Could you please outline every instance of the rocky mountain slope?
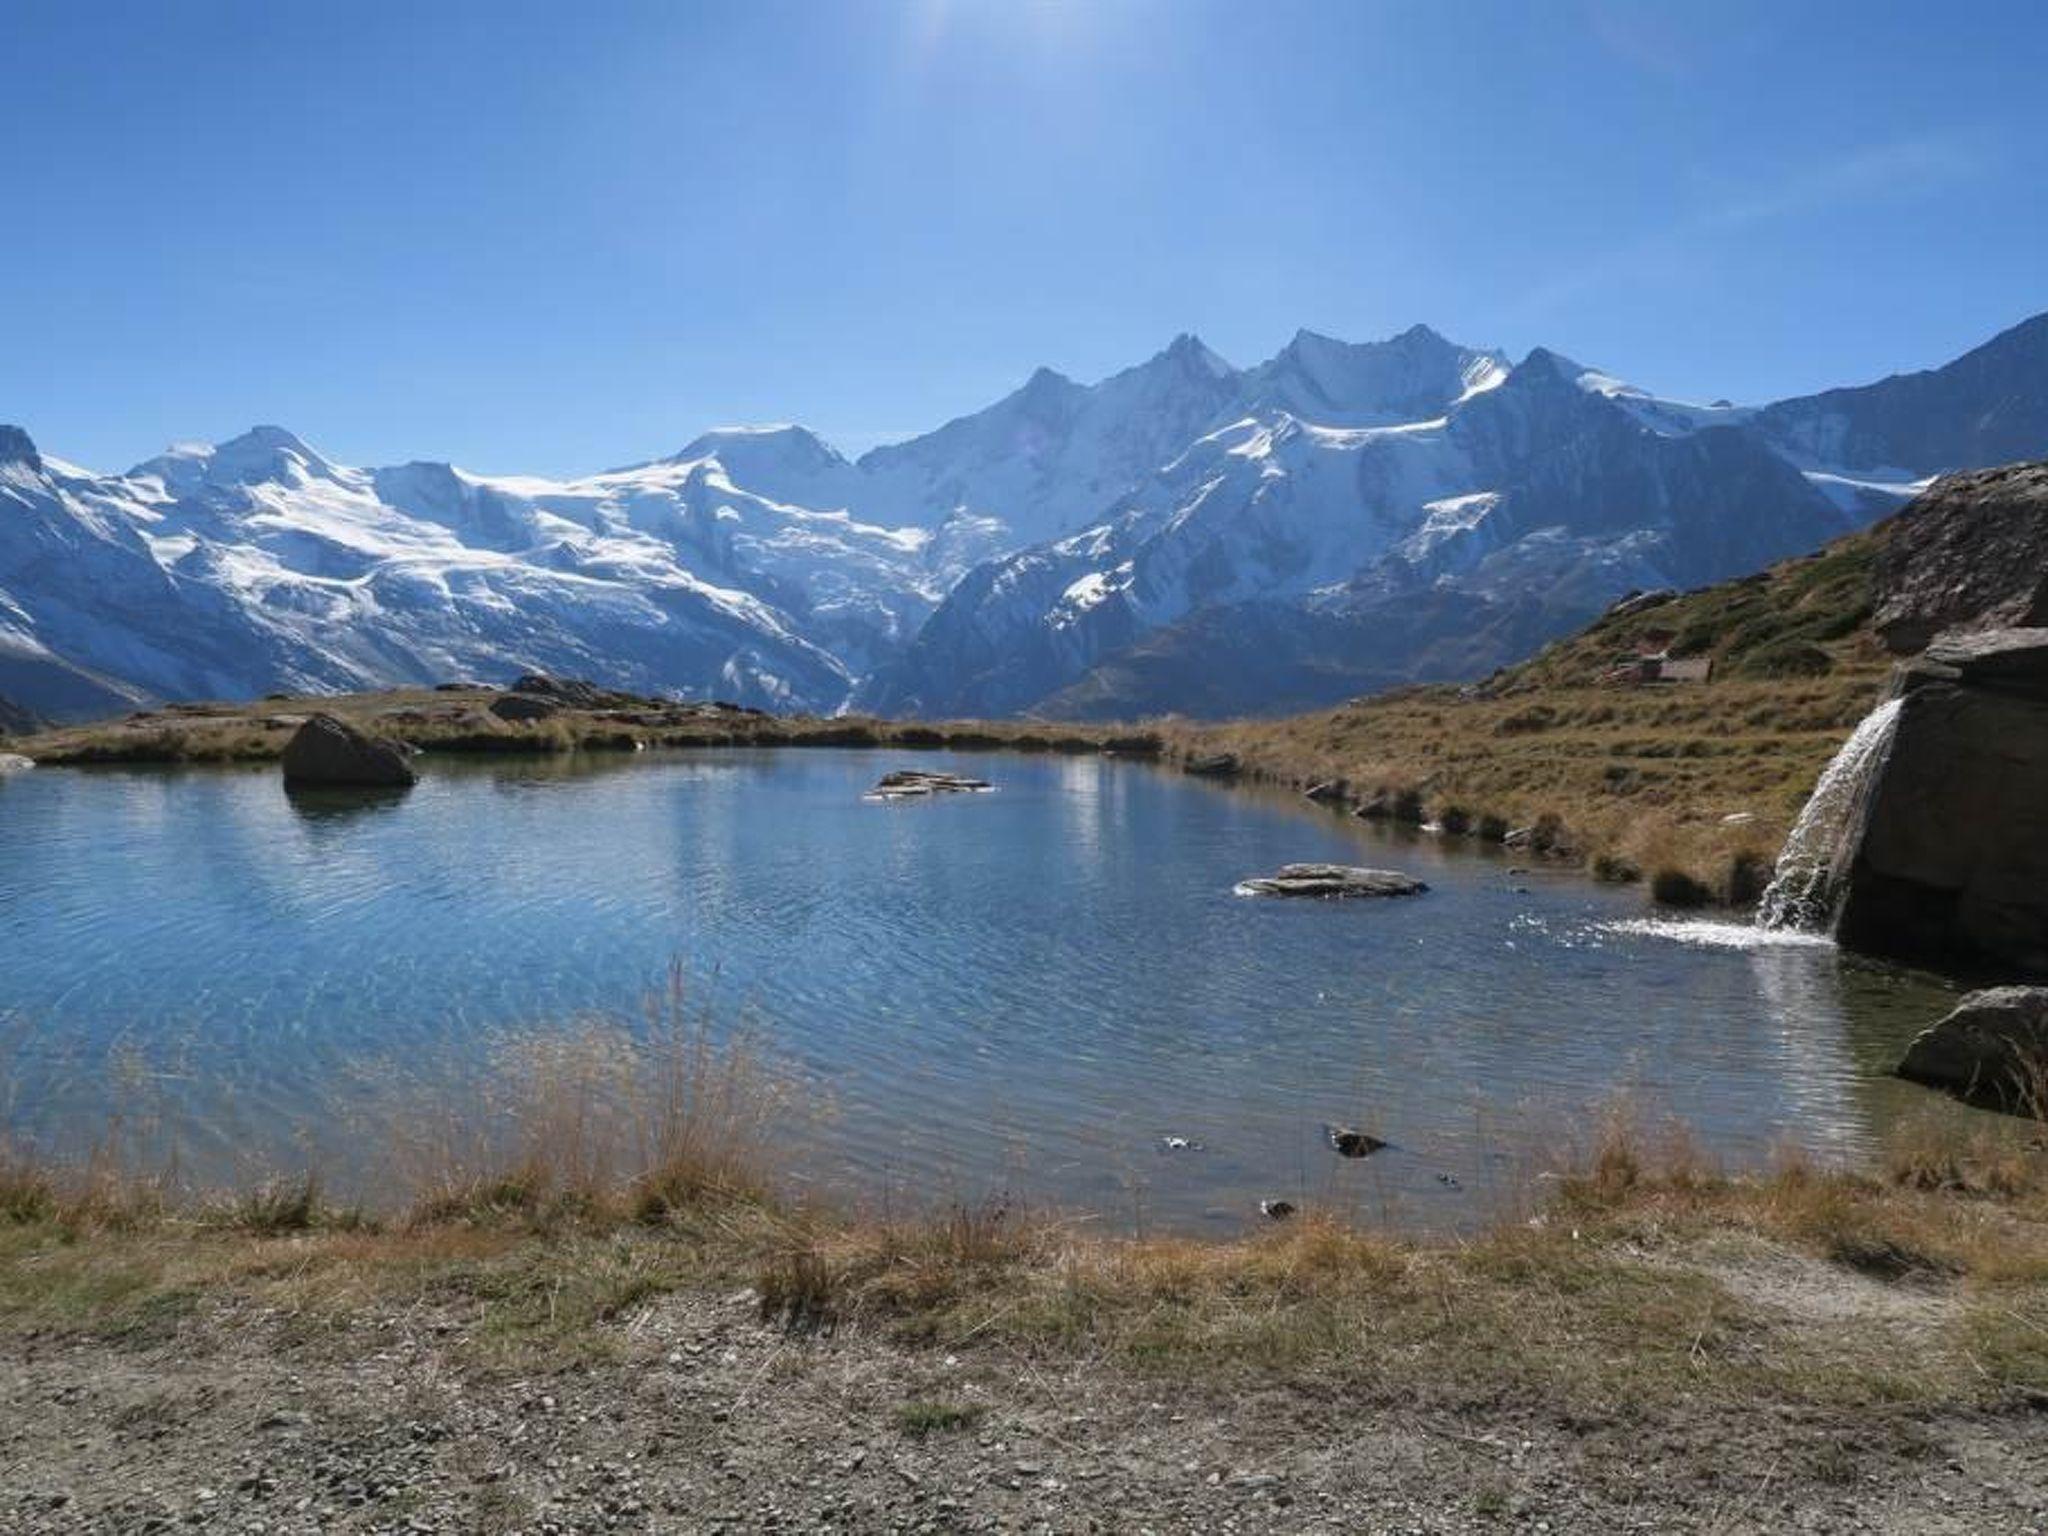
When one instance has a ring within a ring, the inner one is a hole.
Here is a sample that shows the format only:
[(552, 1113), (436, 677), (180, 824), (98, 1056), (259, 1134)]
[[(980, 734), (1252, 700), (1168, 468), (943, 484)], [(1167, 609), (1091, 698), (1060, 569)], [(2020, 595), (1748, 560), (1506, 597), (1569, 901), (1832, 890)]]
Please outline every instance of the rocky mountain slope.
[(1238, 370), (1191, 336), (1092, 386), (1042, 369), (1008, 398), (926, 435), (849, 460), (801, 427), (719, 430), (660, 460), (570, 481), (476, 474), (442, 462), (353, 469), (273, 426), (213, 446), (179, 447), (119, 475), (96, 474), (42, 455), (20, 428), (0, 428), (0, 695), (51, 719), (113, 713), (153, 700), (509, 677), (524, 668), (603, 677), (627, 688), (826, 712), (850, 706), (905, 715), (1229, 713), (1305, 708), (1393, 682), (1478, 675), (1576, 627), (1628, 588), (1699, 585), (1806, 550), (1896, 507), (1938, 471), (2048, 450), (2048, 315), (1931, 372), (1758, 408), (1669, 401), (1540, 348), (1517, 364), (1417, 327), (1386, 341), (1354, 345), (1303, 331), (1268, 362)]
[(1367, 429), (1323, 425), (1269, 405), (1204, 437), (1090, 529), (978, 570), (956, 588), (904, 656), (862, 685), (857, 701), (880, 712), (947, 714), (1020, 710), (1072, 717), (1286, 712), (1404, 682), (1479, 676), (1588, 621), (1625, 590), (1706, 585), (1802, 552), (1895, 509), (1943, 469), (2048, 448), (2048, 316), (2021, 326), (1941, 370), (1757, 409), (1665, 401), (1545, 350), (1483, 375), (1421, 419)]

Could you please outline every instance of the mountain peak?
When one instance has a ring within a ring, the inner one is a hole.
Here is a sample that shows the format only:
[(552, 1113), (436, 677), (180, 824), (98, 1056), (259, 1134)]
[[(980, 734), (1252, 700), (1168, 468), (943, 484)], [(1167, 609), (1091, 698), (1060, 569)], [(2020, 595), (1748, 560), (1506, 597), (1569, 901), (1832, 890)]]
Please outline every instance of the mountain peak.
[(806, 427), (791, 423), (716, 428), (700, 435), (671, 458), (677, 463), (706, 458), (743, 459), (756, 463), (771, 459), (785, 467), (818, 470), (843, 467), (847, 462), (839, 452)]
[(1555, 379), (1568, 382), (1575, 380), (1587, 370), (1573, 360), (1546, 347), (1539, 346), (1532, 349), (1513, 370), (1516, 376), (1526, 375), (1533, 379)]
[(296, 485), (317, 479), (336, 479), (337, 468), (290, 430), (274, 425), (256, 425), (237, 436), (217, 444), (193, 443), (175, 444), (163, 454), (135, 467), (130, 474), (160, 478), (167, 488), (182, 494), (204, 485), (224, 487), (273, 482)]
[(0, 464), (25, 463), (31, 470), (40, 471), (42, 463), (35, 445), (27, 432), (19, 426), (0, 423)]
[(1191, 372), (1201, 372), (1217, 378), (1227, 377), (1236, 371), (1229, 363), (1205, 344), (1193, 332), (1181, 332), (1154, 361), (1170, 361)]

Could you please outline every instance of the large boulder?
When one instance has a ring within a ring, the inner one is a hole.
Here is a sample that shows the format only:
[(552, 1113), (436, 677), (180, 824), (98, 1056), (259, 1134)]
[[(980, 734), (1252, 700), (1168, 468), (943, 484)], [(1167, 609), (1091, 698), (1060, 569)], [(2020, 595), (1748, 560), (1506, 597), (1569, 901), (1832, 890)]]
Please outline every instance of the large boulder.
[(1846, 949), (1921, 962), (2026, 977), (2048, 976), (2048, 628), (1941, 637), (1901, 672), (1895, 735), (1875, 771), (1833, 866), (1831, 881), (1841, 894), (1835, 935)]
[(541, 673), (526, 673), (516, 678), (509, 691), (513, 694), (549, 699), (566, 708), (586, 710), (606, 708), (633, 702), (632, 696), (617, 693), (580, 679), (557, 679)]
[(1959, 628), (2048, 627), (2048, 463), (2030, 463), (1944, 477), (1900, 512), (1877, 562), (1875, 625), (1888, 647), (1901, 654), (1920, 651), (1939, 633)]
[(1898, 1076), (1948, 1091), (1979, 1105), (2031, 1114), (2048, 1114), (2048, 987), (2015, 987), (1982, 990), (1968, 994), (1948, 1016), (1913, 1039), (1897, 1069)]
[(490, 714), (508, 722), (521, 723), (552, 718), (563, 712), (563, 706), (550, 697), (533, 695), (514, 691), (495, 698), (489, 707)]
[(399, 788), (412, 786), (418, 779), (403, 747), (384, 739), (371, 736), (333, 716), (322, 713), (306, 719), (287, 744), (282, 761), (285, 782), (290, 786)]

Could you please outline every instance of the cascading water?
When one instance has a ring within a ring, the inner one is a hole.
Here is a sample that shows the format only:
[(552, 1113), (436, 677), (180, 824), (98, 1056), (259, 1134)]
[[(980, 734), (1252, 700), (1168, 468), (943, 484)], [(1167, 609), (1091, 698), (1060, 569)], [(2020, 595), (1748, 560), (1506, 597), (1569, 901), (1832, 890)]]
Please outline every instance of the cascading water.
[(1861, 805), (1872, 776), (1882, 764), (1895, 733), (1901, 700), (1893, 697), (1878, 706), (1861, 723), (1825, 769), (1784, 844), (1775, 876), (1760, 902), (1757, 921), (1765, 928), (1826, 932), (1833, 917), (1835, 902), (1833, 871), (1839, 847)]

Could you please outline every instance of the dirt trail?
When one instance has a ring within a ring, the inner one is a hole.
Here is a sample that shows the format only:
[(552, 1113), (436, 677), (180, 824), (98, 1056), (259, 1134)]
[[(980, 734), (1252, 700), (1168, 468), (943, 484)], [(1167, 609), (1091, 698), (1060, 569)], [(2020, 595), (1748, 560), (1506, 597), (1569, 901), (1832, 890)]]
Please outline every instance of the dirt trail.
[(0, 1350), (0, 1527), (10, 1532), (613, 1531), (675, 1530), (1380, 1532), (1847, 1531), (1990, 1533), (2048, 1531), (2048, 1418), (2038, 1412), (1970, 1416), (1704, 1408), (1576, 1420), (1507, 1407), (1450, 1413), (1280, 1386), (1190, 1389), (1101, 1362), (1035, 1360), (998, 1341), (915, 1348), (853, 1331), (805, 1339), (761, 1324), (751, 1294), (665, 1296), (611, 1326), (601, 1348), (542, 1374), (480, 1366), (461, 1313), (422, 1306), (310, 1329), (290, 1315), (230, 1305), (201, 1310), (155, 1338), (12, 1337)]

